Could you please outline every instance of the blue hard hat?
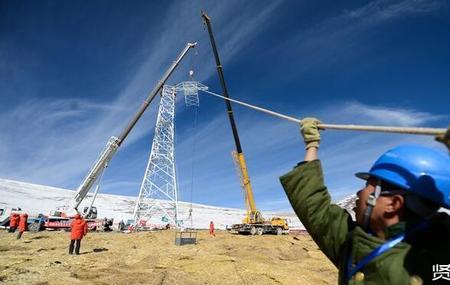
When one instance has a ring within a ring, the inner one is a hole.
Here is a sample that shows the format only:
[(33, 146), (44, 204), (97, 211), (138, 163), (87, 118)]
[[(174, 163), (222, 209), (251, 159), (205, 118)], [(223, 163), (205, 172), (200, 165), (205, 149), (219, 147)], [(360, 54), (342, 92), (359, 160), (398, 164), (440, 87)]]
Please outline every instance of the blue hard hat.
[(403, 145), (394, 148), (381, 155), (371, 168), (369, 172), (362, 172), (354, 174), (360, 178), (366, 180), (372, 177), (376, 178), (394, 185), (409, 192), (416, 194), (435, 203), (440, 206), (450, 209), (450, 156), (440, 151), (421, 146), (413, 145)]

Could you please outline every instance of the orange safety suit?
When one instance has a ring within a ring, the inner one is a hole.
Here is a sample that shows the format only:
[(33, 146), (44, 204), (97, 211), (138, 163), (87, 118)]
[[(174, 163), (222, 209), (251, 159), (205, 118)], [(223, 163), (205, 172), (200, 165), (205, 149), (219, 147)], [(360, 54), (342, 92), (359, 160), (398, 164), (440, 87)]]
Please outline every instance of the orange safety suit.
[(28, 214), (24, 213), (25, 214), (21, 214), (19, 220), (19, 224), (18, 229), (19, 229), (17, 237), (17, 239), (21, 239), (22, 235), (27, 229), (27, 224)]
[(13, 233), (15, 232), (18, 226), (19, 222), (19, 214), (15, 213), (11, 213), (10, 218), (10, 223), (8, 232)]
[(215, 236), (215, 231), (214, 224), (211, 220), (210, 224), (209, 233), (211, 236)]
[(18, 226), (19, 232), (23, 232), (27, 230), (27, 224), (28, 214), (25, 213), (20, 215), (19, 224), (19, 228)]
[(71, 240), (81, 240), (87, 233), (88, 229), (86, 221), (84, 219), (83, 220), (79, 214), (77, 214), (71, 224), (71, 234), (70, 236)]
[(17, 228), (19, 223), (19, 215), (16, 213), (11, 213), (10, 218), (10, 228)]
[(70, 237), (71, 239), (69, 247), (69, 254), (73, 254), (75, 248), (75, 254), (77, 255), (80, 253), (81, 239), (86, 235), (88, 230), (87, 223), (79, 214), (76, 214), (74, 219), (71, 224), (71, 233)]

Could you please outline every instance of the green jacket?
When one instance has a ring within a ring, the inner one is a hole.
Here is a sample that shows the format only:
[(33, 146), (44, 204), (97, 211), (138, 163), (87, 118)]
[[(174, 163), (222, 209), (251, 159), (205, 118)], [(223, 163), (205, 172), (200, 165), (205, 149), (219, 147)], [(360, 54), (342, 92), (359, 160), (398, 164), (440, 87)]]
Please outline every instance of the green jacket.
[[(320, 160), (301, 163), (290, 172), (279, 178), (293, 208), (308, 232), (324, 253), (339, 270), (339, 284), (344, 284), (344, 275), (347, 269), (347, 261), (350, 254), (352, 264), (356, 264), (373, 250), (385, 242), (374, 236), (367, 233), (353, 221), (350, 214), (344, 209), (336, 205), (331, 204), (331, 199), (323, 180), (323, 175)], [(450, 217), (446, 214), (440, 213), (428, 223), (427, 228), (416, 233), (372, 260), (350, 280), (348, 284), (438, 284), (443, 281), (450, 285), (450, 281), (441, 278), (433, 282), (433, 264), (450, 265)], [(386, 233), (387, 239), (402, 233), (413, 227), (413, 223), (402, 222), (387, 228)]]

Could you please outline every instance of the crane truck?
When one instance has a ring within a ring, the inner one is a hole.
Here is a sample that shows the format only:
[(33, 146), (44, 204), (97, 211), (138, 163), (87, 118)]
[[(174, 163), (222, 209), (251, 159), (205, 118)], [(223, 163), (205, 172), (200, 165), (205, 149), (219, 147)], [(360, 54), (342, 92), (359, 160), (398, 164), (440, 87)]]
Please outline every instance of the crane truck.
[[(44, 225), (47, 228), (65, 228), (70, 227), (70, 217), (80, 212), (78, 208), (94, 184), (98, 181), (109, 162), (135, 125), (141, 117), (149, 105), (160, 91), (167, 80), (190, 49), (195, 47), (197, 43), (187, 43), (185, 47), (168, 69), (160, 80), (137, 111), (119, 137), (112, 136), (82, 182), (77, 189), (68, 206), (59, 207), (55, 210), (53, 210)], [(88, 221), (88, 227), (90, 223), (89, 219), (94, 220), (97, 216), (97, 209), (92, 204), (88, 207), (84, 207), (80, 214), (82, 214)], [(98, 190), (98, 184), (94, 196), (94, 200)]]
[[(275, 217), (269, 220), (265, 220), (259, 210), (257, 210), (253, 194), (253, 191), (248, 173), (245, 159), (234, 118), (232, 107), (230, 101), (225, 100), (228, 115), (236, 148), (232, 153), (240, 178), (241, 184), (244, 190), (245, 202), (247, 210), (246, 215), (241, 224), (232, 225), (231, 230), (238, 233), (242, 234), (261, 235), (266, 233), (270, 233), (280, 235), (289, 231), (287, 220), (283, 218)], [(216, 64), (218, 75), (223, 93), (224, 97), (229, 98), (228, 92), (224, 77), (222, 64), (221, 64), (211, 25), (211, 18), (202, 10), (202, 18), (207, 28)]]

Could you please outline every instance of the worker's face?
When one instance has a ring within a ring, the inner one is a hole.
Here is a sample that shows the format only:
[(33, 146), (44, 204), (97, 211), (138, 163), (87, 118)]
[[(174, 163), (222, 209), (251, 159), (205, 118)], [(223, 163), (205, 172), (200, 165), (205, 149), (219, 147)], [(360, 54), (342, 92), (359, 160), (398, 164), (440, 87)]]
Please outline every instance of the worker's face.
[[(379, 229), (383, 229), (386, 224), (386, 220), (391, 219), (393, 215), (398, 214), (398, 210), (403, 206), (403, 199), (401, 195), (397, 195), (385, 196), (382, 195), (377, 198), (376, 203), (372, 211), (370, 218), (370, 225), (372, 230)], [(364, 224), (364, 214), (367, 208), (367, 201), (370, 195), (375, 192), (377, 183), (376, 179), (371, 178), (366, 182), (366, 186), (364, 188), (357, 192), (357, 197), (356, 204), (354, 209), (357, 223), (363, 226)]]
[(375, 192), (376, 184), (376, 180), (374, 179), (369, 179), (366, 183), (365, 187), (359, 191), (357, 193), (357, 199), (355, 203), (356, 204), (354, 209), (356, 220), (358, 224), (363, 225), (364, 223), (364, 214), (367, 208), (367, 201), (371, 193)]

